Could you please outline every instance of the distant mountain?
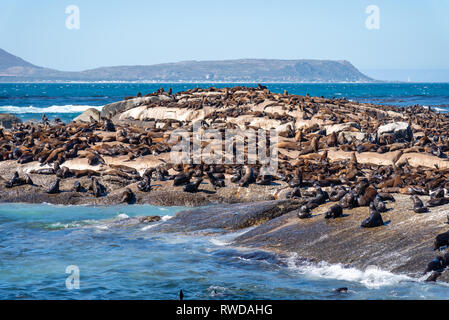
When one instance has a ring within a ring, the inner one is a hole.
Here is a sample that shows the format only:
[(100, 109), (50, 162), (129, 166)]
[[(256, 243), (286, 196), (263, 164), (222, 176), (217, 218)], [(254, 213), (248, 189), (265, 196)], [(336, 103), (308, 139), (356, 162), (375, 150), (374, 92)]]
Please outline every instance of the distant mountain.
[(143, 66), (128, 66), (104, 67), (78, 72), (65, 72), (36, 66), (0, 49), (0, 82), (39, 81), (144, 81), (167, 82), (290, 82), (371, 82), (375, 81), (357, 70), (349, 61), (317, 60), (284, 60), (262, 59), (248, 59), (213, 61), (189, 61)]

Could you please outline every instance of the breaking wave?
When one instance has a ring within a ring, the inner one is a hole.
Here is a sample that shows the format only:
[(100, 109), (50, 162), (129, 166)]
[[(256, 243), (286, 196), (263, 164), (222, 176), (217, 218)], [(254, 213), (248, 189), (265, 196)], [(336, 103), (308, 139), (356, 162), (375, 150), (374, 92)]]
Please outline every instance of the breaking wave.
[(54, 113), (81, 113), (91, 108), (98, 109), (100, 112), (103, 106), (78, 105), (63, 105), (59, 106), (55, 105), (53, 106), (41, 108), (32, 106), (25, 107), (13, 106), (0, 106), (0, 112), (3, 112), (17, 114), (40, 113), (45, 113), (49, 114)]
[(415, 282), (421, 279), (414, 279), (408, 276), (399, 274), (394, 274), (388, 271), (383, 270), (375, 266), (368, 266), (365, 270), (361, 270), (351, 267), (347, 267), (341, 264), (330, 264), (325, 262), (313, 263), (301, 261), (298, 258), (296, 254), (292, 254), (285, 261), (289, 269), (311, 278), (320, 278), (340, 280), (353, 282), (357, 282), (370, 289), (377, 289), (381, 287), (397, 285), (402, 282)]

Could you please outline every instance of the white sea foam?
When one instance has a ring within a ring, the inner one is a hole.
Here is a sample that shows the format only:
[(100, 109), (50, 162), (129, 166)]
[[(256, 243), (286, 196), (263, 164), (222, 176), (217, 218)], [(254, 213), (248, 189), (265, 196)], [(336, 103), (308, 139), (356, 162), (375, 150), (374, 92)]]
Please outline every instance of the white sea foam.
[(91, 108), (98, 109), (100, 112), (103, 106), (78, 105), (63, 105), (59, 106), (55, 105), (53, 106), (41, 108), (33, 106), (24, 107), (14, 106), (0, 106), (0, 112), (4, 112), (16, 114), (39, 113), (45, 113), (49, 114), (54, 113), (81, 113)]
[(218, 246), (226, 246), (230, 244), (231, 242), (218, 239), (219, 238), (214, 238), (210, 239), (210, 242), (215, 245)]
[(325, 262), (315, 263), (310, 263), (298, 262), (297, 254), (292, 254), (286, 261), (289, 268), (307, 277), (314, 278), (334, 279), (339, 280), (356, 282), (360, 283), (370, 289), (376, 289), (385, 286), (389, 286), (396, 285), (402, 282), (417, 281), (417, 280), (405, 275), (395, 274), (381, 269), (375, 266), (369, 266), (364, 271), (354, 268), (345, 266), (341, 264), (330, 264)]
[(116, 219), (121, 220), (129, 218), (130, 217), (126, 214), (123, 213), (119, 214), (118, 214), (116, 218)]

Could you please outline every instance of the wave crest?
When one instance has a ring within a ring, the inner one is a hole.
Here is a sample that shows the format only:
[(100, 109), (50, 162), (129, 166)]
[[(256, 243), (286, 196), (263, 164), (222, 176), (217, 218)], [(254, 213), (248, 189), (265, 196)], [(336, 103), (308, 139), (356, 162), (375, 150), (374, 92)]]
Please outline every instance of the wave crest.
[(41, 108), (33, 106), (24, 107), (14, 106), (0, 106), (0, 112), (3, 112), (17, 114), (40, 113), (44, 113), (48, 114), (55, 113), (81, 113), (91, 108), (98, 109), (100, 112), (103, 106), (78, 105), (53, 105), (53, 106)]

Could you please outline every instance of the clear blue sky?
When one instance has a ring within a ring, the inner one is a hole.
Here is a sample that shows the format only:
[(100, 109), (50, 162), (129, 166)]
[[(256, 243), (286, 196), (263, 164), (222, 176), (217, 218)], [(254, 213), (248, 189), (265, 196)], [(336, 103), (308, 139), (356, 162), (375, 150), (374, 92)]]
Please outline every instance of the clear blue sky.
[[(187, 60), (206, 60), (244, 58), (315, 59), (347, 59), (360, 69), (449, 69), (449, 1), (439, 0), (372, 0), (368, 1), (350, 0), (341, 1), (329, 0), (253, 0), (228, 0), (224, 1), (182, 0), (165, 1), (137, 0), (120, 1), (116, 0), (0, 0), (0, 47), (35, 64), (58, 69), (75, 71), (101, 66), (149, 64)], [(80, 8), (81, 30), (68, 30), (65, 26), (66, 15), (65, 8), (72, 3)], [(380, 8), (380, 30), (369, 30), (365, 27), (366, 7), (373, 4)]]

